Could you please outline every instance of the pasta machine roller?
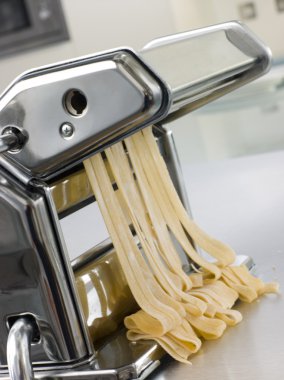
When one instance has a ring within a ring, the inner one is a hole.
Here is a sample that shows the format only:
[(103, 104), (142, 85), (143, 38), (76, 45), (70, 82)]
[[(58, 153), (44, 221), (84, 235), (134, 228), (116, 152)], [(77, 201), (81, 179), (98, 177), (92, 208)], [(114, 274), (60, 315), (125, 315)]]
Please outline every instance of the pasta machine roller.
[[(245, 27), (235, 21), (154, 40), (138, 54), (128, 48), (121, 48), (32, 70), (18, 77), (2, 95), (0, 101), (0, 308), (0, 379), (104, 379), (143, 379), (158, 365), (163, 355), (162, 349), (152, 342), (129, 343), (122, 326), (124, 316), (136, 310), (137, 306), (131, 295), (109, 239), (70, 259), (61, 226), (61, 220), (75, 214), (95, 201), (82, 166), (83, 160), (151, 124), (173, 180), (183, 201), (187, 205), (186, 195), (171, 133), (167, 128), (173, 120), (231, 91), (263, 74), (270, 67), (270, 51)], [(186, 271), (190, 264), (182, 257)]]

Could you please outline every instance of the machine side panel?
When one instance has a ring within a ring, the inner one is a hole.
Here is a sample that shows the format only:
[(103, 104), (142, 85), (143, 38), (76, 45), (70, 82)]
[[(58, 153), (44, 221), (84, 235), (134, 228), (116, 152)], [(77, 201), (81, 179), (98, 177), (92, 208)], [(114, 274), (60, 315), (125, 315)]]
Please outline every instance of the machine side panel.
[(27, 314), (35, 318), (40, 334), (40, 340), (32, 346), (32, 359), (34, 363), (58, 364), (62, 361), (71, 362), (84, 358), (87, 354), (86, 346), (77, 317), (68, 283), (68, 279), (62, 264), (45, 205), (44, 199), (40, 194), (24, 192), (21, 188), (3, 177), (0, 172), (0, 308), (0, 370), (5, 369), (7, 364), (6, 355), (6, 348), (9, 325), (19, 316)]

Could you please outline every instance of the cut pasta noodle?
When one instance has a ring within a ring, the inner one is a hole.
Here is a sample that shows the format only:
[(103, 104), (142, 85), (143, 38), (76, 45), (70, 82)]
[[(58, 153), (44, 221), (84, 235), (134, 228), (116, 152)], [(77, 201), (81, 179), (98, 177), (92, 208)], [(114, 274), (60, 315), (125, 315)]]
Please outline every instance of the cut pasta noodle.
[[(277, 283), (264, 284), (260, 279), (253, 277), (245, 266), (232, 266), (235, 259), (235, 253), (231, 248), (206, 234), (189, 217), (177, 194), (150, 127), (105, 150), (106, 161), (99, 153), (84, 162), (87, 174), (115, 248), (130, 289), (141, 310), (125, 318), (125, 325), (128, 329), (127, 336), (129, 340), (141, 340), (152, 339), (159, 343), (172, 357), (181, 362), (189, 363), (189, 356), (201, 348), (201, 339), (216, 339), (221, 337), (227, 326), (234, 326), (242, 320), (242, 315), (236, 310), (232, 309), (237, 299), (251, 302), (263, 293), (278, 291)], [(173, 240), (173, 236), (193, 263), (193, 268), (199, 267), (196, 273), (186, 274), (183, 270), (181, 260)], [(207, 261), (194, 247), (199, 247), (213, 257), (211, 262)], [(112, 186), (113, 177), (119, 189), (119, 198)], [(134, 229), (141, 246), (139, 250), (133, 236)]]

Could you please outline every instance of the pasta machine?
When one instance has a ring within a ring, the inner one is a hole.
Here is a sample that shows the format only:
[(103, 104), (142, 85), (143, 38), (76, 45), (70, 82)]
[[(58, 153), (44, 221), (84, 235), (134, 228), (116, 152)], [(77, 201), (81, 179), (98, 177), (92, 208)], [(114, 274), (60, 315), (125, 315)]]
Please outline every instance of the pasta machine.
[[(131, 295), (109, 239), (70, 259), (60, 221), (95, 202), (82, 165), (83, 160), (145, 127), (152, 125), (173, 180), (184, 204), (188, 206), (177, 155), (171, 133), (168, 127), (173, 120), (243, 85), (265, 73), (270, 65), (270, 51), (245, 27), (235, 21), (153, 40), (139, 54), (128, 48), (122, 48), (59, 63), (27, 72), (17, 78), (2, 95), (0, 101), (0, 299), (0, 379), (115, 379), (120, 380), (143, 379), (158, 366), (165, 352), (155, 343), (150, 341), (132, 343), (127, 341), (123, 324), (123, 317), (138, 309)], [(181, 251), (185, 270), (189, 270), (190, 265)]]

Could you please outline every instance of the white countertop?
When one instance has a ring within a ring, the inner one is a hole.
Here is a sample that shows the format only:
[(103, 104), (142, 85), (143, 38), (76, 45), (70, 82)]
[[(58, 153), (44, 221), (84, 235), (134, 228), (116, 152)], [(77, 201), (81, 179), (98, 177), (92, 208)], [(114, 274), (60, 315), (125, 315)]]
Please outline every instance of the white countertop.
[[(252, 256), (257, 266), (257, 272), (264, 280), (278, 280), (283, 292), (284, 286), (284, 152), (272, 153), (192, 166), (185, 166), (183, 170), (194, 219), (210, 234), (230, 244), (238, 253)], [(150, 376), (151, 380), (189, 379), (204, 380), (218, 379), (223, 380), (282, 380), (284, 376), (284, 305), (282, 295), (267, 295), (252, 304), (239, 303), (237, 309), (242, 312), (244, 319), (238, 326), (228, 329), (220, 340), (204, 342), (201, 351), (191, 358), (192, 366), (177, 363), (169, 358)]]

